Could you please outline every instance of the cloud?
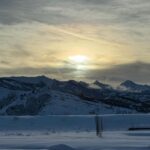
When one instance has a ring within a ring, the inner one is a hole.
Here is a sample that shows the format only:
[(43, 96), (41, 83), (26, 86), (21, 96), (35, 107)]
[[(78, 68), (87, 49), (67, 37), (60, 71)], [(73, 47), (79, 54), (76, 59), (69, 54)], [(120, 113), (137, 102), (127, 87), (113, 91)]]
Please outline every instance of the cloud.
[(15, 50), (13, 51), (12, 51), (11, 55), (17, 57), (23, 57), (21, 58), (26, 57), (27, 57), (31, 55), (31, 53), (27, 50), (25, 49), (23, 45), (21, 45), (18, 43), (19, 44), (14, 44), (12, 48)]
[(91, 70), (87, 71), (86, 77), (91, 80), (91, 79), (95, 80), (96, 79), (101, 80), (107, 82), (121, 82), (127, 80), (131, 80), (137, 82), (145, 83), (149, 83), (150, 85), (150, 63), (138, 62), (133, 62), (133, 63), (118, 65), (112, 66), (111, 68), (103, 69), (99, 69)]
[(30, 76), (45, 75), (51, 78), (53, 78), (63, 80), (68, 80), (69, 78), (72, 79), (76, 79), (73, 76), (73, 75), (76, 70), (71, 68), (64, 68), (66, 67), (60, 68), (44, 67), (40, 68), (36, 67), (19, 67), (15, 68), (15, 67), (13, 68), (0, 68), (2, 72), (0, 76)]
[[(23, 74), (32, 75), (37, 74), (46, 74), (55, 76), (58, 72), (62, 72), (64, 78), (90, 79), (97, 79), (118, 82), (127, 79), (135, 80), (141, 82), (149, 82), (150, 58), (149, 44), (150, 38), (150, 31), (149, 27), (150, 23), (150, 0), (78, 0), (0, 0), (0, 54), (1, 52), (0, 61), (0, 66), (1, 70), (0, 75), (10, 75), (14, 74), (18, 75)], [(95, 69), (90, 69), (84, 72), (78, 71), (72, 67), (67, 61), (68, 55), (76, 55), (81, 54), (91, 57), (93, 64), (97, 64)], [(97, 57), (101, 58), (100, 61)], [(133, 62), (137, 60), (139, 62)]]
[[(78, 0), (53, 0), (49, 1), (45, 0), (39, 1), (41, 0), (12, 0), (14, 1), (6, 0), (0, 0), (0, 23), (8, 25), (15, 24), (23, 22), (29, 23), (30, 22), (40, 22), (46, 24), (58, 26), (66, 24), (69, 26), (71, 24), (94, 24), (96, 28), (99, 26), (104, 26), (108, 28), (110, 27), (118, 30), (118, 34), (123, 34), (122, 38), (125, 40), (131, 36), (133, 39), (137, 37), (141, 38), (145, 35), (148, 39), (147, 31), (149, 34), (150, 12), (150, 2), (146, 0), (143, 1), (139, 0), (135, 0), (134, 2), (131, 0), (119, 1), (121, 0)], [(99, 34), (99, 38), (102, 38), (100, 32)], [(114, 39), (118, 37), (114, 37), (113, 41), (118, 41)], [(146, 39), (144, 38), (143, 42)]]
[[(61, 6), (58, 4), (62, 2), (53, 0), (52, 1), (42, 0), (25, 0), (27, 1), (21, 0), (12, 0), (14, 1), (6, 0), (1, 0), (0, 3), (0, 23), (9, 25), (16, 24), (23, 22), (37, 21), (45, 23), (54, 24), (67, 22), (68, 21), (72, 19), (68, 17), (70, 16), (65, 16), (54, 9), (47, 11), (43, 9), (48, 6), (55, 7), (59, 6), (58, 8), (61, 9)], [(62, 8), (65, 9), (65, 6)]]
[(49, 77), (58, 79), (63, 80), (67, 80), (72, 79), (77, 80), (81, 80), (90, 82), (94, 80), (100, 80), (101, 82), (105, 82), (113, 84), (118, 84), (126, 80), (130, 80), (141, 83), (150, 84), (150, 65), (149, 63), (139, 62), (136, 62), (128, 64), (117, 65), (111, 68), (105, 69), (96, 69), (82, 70), (78, 70), (74, 68), (68, 67), (38, 67), (27, 67), (7, 68), (1, 68), (1, 72), (2, 72), (0, 76), (16, 76), (25, 75), (29, 76), (46, 75)]
[(0, 3), (0, 22), (6, 24), (10, 24), (22, 22), (35, 21), (39, 21), (44, 23), (55, 24), (61, 24), (77, 22), (83, 22), (107, 24), (112, 23), (116, 24), (120, 23), (124, 24), (133, 23), (143, 24), (145, 22), (150, 22), (148, 21), (150, 10), (150, 2), (146, 0), (142, 1), (138, 0), (133, 1), (131, 0), (120, 1), (120, 0), (79, 0), (73, 1), (75, 0), (53, 0), (49, 1), (45, 0), (39, 1), (41, 0), (12, 0), (14, 1), (6, 0), (1, 0)]

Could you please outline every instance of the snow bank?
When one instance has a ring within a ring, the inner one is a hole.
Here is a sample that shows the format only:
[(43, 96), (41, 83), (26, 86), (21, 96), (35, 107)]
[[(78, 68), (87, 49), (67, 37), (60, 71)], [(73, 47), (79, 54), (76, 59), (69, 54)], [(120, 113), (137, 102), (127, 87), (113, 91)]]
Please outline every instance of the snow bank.
[(102, 119), (103, 128), (104, 132), (106, 130), (111, 131), (115, 130), (113, 131), (125, 131), (129, 129), (130, 128), (149, 128), (150, 126), (150, 116), (148, 113), (147, 115), (143, 114), (137, 114), (139, 115), (135, 114), (136, 115), (129, 114), (131, 115), (110, 115), (100, 116), (101, 120)]
[(20, 117), (14, 116), (16, 117), (0, 117), (0, 131), (9, 130), (22, 130), (41, 131), (43, 130), (55, 132), (68, 132), (77, 131), (75, 132), (82, 131), (95, 131), (95, 121), (93, 116), (32, 116), (34, 117), (28, 116)]
[(39, 131), (60, 132), (96, 132), (96, 130), (98, 125), (101, 132), (101, 130), (106, 131), (125, 131), (132, 127), (136, 127), (134, 128), (141, 127), (150, 127), (150, 115), (146, 115), (144, 114), (142, 115), (102, 115), (97, 117), (97, 124), (96, 121), (96, 117), (94, 116), (38, 116), (14, 117), (8, 116), (10, 117), (0, 117), (0, 131), (14, 131), (18, 130)]

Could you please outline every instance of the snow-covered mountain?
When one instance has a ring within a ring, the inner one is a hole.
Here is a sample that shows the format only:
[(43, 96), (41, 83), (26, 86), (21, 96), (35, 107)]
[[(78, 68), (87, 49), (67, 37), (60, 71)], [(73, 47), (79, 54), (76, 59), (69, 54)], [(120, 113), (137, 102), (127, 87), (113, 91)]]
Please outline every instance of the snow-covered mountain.
[(142, 112), (146, 113), (150, 112), (150, 90), (148, 85), (139, 85), (131, 81), (127, 81), (123, 83), (116, 89), (115, 89), (109, 85), (96, 81), (94, 83), (90, 84), (81, 81), (79, 82), (73, 80), (65, 81), (59, 81), (54, 79), (50, 79), (44, 76), (39, 76), (37, 77), (10, 77), (0, 78), (0, 115), (52, 115), (50, 114), (57, 115), (75, 115), (96, 114), (129, 113)]
[(121, 87), (129, 91), (136, 92), (150, 91), (150, 86), (148, 85), (142, 85), (134, 83), (133, 81), (128, 80), (126, 81), (122, 83), (121, 83), (120, 87)]

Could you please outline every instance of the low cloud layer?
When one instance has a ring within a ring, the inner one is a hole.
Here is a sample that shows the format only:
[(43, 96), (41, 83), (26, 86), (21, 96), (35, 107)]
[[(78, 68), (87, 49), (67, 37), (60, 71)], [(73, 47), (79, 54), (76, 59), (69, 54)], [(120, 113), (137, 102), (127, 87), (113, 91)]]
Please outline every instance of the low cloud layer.
[(130, 64), (117, 65), (111, 68), (106, 69), (102, 70), (91, 70), (88, 72), (87, 73), (88, 78), (93, 80), (96, 79), (101, 80), (107, 82), (114, 82), (112, 83), (118, 82), (116, 83), (121, 82), (127, 80), (131, 80), (137, 82), (143, 83), (147, 83), (150, 84), (150, 64), (148, 63), (139, 62), (135, 62)]
[(77, 80), (81, 80), (89, 82), (91, 82), (95, 80), (99, 80), (102, 82), (114, 84), (118, 84), (126, 80), (130, 80), (141, 83), (150, 84), (150, 64), (141, 62), (135, 62), (135, 63), (120, 65), (118, 65), (108, 69), (93, 69), (85, 71), (74, 69), (76, 68), (67, 68), (63, 67), (59, 68), (47, 68), (49, 67), (41, 68), (24, 67), (8, 69), (4, 68), (0, 70), (4, 73), (0, 74), (3, 76), (25, 76), (23, 75), (30, 76), (45, 75), (51, 78), (54, 78), (62, 80), (73, 80), (71, 79)]

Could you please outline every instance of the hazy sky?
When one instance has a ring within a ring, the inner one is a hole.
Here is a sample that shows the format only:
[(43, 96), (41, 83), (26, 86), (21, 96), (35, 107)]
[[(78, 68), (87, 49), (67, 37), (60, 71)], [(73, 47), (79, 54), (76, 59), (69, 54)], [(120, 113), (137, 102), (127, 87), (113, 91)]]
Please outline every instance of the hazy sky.
[(139, 82), (150, 83), (150, 0), (0, 0), (0, 76), (15, 76), (26, 75), (30, 76), (39, 75), (46, 75), (50, 77), (60, 79), (93, 80), (97, 79), (103, 81), (119, 82), (128, 79)]

